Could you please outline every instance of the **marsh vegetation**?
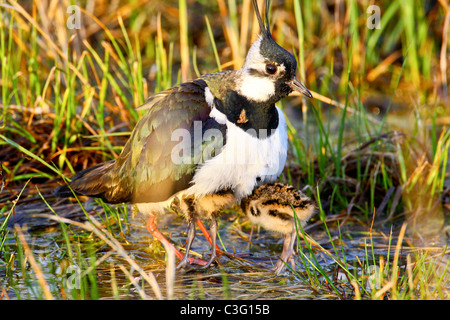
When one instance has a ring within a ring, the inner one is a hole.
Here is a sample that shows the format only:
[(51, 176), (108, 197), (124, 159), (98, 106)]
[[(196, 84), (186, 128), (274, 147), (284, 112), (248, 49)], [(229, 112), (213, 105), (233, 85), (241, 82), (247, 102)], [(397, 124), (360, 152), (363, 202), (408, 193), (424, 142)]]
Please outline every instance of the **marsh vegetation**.
[[(237, 206), (224, 212), (219, 223), (220, 247), (238, 257), (221, 256), (221, 263), (204, 272), (182, 273), (173, 271), (176, 261), (145, 229), (145, 224), (131, 205), (108, 205), (99, 200), (83, 198), (65, 200), (52, 197), (52, 190), (78, 171), (117, 156), (141, 114), (136, 109), (151, 94), (209, 72), (240, 68), (258, 29), (249, 0), (109, 1), (98, 0), (72, 1), (37, 0), (30, 2), (0, 0), (0, 299), (304, 299), (448, 299), (450, 290), (447, 210), (449, 205), (448, 153), (450, 144), (449, 57), (450, 8), (448, 0), (377, 1), (380, 11), (379, 28), (371, 28), (368, 21), (376, 11), (368, 11), (371, 0), (273, 1), (271, 11), (273, 38), (296, 56), (299, 64), (298, 78), (313, 92), (314, 100), (293, 95), (279, 103), (287, 117), (290, 148), (288, 163), (280, 179), (299, 188), (315, 200), (321, 208), (304, 229), (298, 228), (297, 267), (277, 277), (269, 271), (281, 253), (282, 237), (259, 228), (254, 230)], [(161, 222), (162, 231), (181, 249), (185, 243), (186, 229), (182, 218), (170, 215)], [(193, 255), (209, 254), (209, 244), (200, 236), (194, 242)]]

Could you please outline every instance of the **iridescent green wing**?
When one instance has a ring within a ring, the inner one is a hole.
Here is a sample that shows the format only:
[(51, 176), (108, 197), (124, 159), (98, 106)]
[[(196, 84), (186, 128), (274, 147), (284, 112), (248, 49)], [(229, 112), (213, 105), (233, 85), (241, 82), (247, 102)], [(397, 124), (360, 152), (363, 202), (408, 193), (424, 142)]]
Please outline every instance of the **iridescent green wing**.
[(152, 96), (140, 109), (149, 109), (137, 124), (130, 138), (119, 157), (116, 161), (114, 171), (115, 180), (119, 182), (118, 189), (131, 195), (130, 202), (150, 202), (163, 201), (176, 192), (187, 188), (197, 166), (201, 160), (198, 153), (211, 143), (220, 144), (219, 140), (202, 142), (202, 138), (205, 128), (216, 128), (223, 133), (225, 128), (209, 118), (210, 108), (206, 102), (205, 97), (206, 82), (200, 79), (190, 82), (184, 83)]

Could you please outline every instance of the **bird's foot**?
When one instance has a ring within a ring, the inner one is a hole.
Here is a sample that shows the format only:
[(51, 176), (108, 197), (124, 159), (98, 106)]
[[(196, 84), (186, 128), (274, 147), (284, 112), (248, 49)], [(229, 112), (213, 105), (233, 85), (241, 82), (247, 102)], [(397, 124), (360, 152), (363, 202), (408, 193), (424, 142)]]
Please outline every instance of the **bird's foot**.
[(200, 268), (203, 269), (203, 270), (209, 268), (214, 262), (217, 263), (218, 263), (216, 254), (213, 254), (205, 265)]
[[(202, 269), (207, 267), (209, 262), (206, 261), (202, 259), (196, 258), (183, 258), (177, 266), (177, 270), (191, 271), (196, 270)], [(198, 267), (193, 265), (197, 265), (201, 267)]]
[(295, 270), (295, 259), (294, 261), (295, 251), (284, 257), (280, 257), (275, 266), (273, 269), (274, 272), (277, 276), (281, 274), (284, 270), (287, 264), (290, 264), (292, 270)]
[(177, 265), (176, 269), (179, 270), (191, 270), (195, 268), (191, 263), (190, 265), (190, 262), (186, 260), (183, 260)]
[(192, 265), (206, 266), (208, 262), (202, 259), (196, 258), (189, 258), (189, 263)]
[(278, 260), (274, 268), (273, 267), (273, 271), (277, 276), (280, 275), (285, 268), (285, 266), (286, 266), (284, 261), (280, 259), (281, 260)]

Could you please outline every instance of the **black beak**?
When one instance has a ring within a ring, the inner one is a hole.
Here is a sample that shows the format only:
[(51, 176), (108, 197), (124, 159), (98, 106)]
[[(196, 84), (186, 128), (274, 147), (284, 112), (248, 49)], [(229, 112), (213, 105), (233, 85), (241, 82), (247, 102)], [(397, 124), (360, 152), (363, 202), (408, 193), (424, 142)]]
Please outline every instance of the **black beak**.
[(296, 91), (304, 95), (309, 98), (311, 98), (313, 97), (309, 90), (294, 76), (293, 79), (285, 83), (291, 88), (295, 91)]

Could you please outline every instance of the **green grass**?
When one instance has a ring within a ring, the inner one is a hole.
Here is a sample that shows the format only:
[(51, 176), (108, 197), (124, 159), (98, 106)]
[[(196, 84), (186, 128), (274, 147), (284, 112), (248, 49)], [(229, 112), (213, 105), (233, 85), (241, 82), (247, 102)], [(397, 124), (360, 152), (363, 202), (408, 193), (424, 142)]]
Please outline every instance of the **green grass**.
[[(364, 254), (362, 259), (346, 256), (343, 244), (345, 241), (338, 225), (340, 248), (334, 245), (332, 237), (325, 221), (324, 225), (332, 245), (332, 251), (324, 248), (305, 233), (298, 222), (298, 234), (308, 241), (303, 241), (298, 237), (301, 246), (307, 249), (299, 250), (300, 260), (305, 271), (301, 274), (292, 270), (300, 280), (317, 293), (329, 292), (341, 299), (386, 299), (399, 300), (422, 299), (448, 299), (448, 291), (446, 287), (450, 279), (448, 252), (446, 245), (440, 252), (434, 253), (419, 250), (413, 246), (407, 249), (402, 243), (407, 225), (403, 225), (398, 236), (394, 238), (391, 230), (388, 239), (388, 244), (383, 255), (375, 255), (377, 247), (373, 242), (374, 231), (368, 232), (370, 243), (364, 242)], [(334, 277), (318, 263), (317, 254), (323, 253), (333, 261), (335, 265)], [(403, 250), (410, 251), (400, 260)], [(390, 253), (395, 253), (392, 259)]]
[[(304, 190), (320, 204), (320, 213), (312, 222), (326, 234), (325, 240), (331, 247), (300, 241), (298, 266), (293, 275), (314, 292), (342, 299), (448, 299), (448, 254), (445, 244), (440, 252), (424, 249), (430, 237), (443, 234), (449, 227), (444, 219), (448, 193), (448, 153), (450, 145), (448, 126), (448, 101), (438, 88), (449, 84), (440, 82), (441, 46), (445, 37), (442, 27), (446, 12), (439, 2), (427, 9), (421, 1), (380, 1), (381, 13), (380, 29), (369, 30), (366, 25), (368, 1), (345, 0), (339, 8), (317, 0), (275, 2), (271, 10), (273, 33), (276, 40), (295, 55), (299, 63), (298, 76), (315, 95), (313, 100), (292, 96), (279, 103), (287, 113), (301, 107), (303, 119), (287, 118), (292, 153), (282, 179)], [(49, 191), (77, 171), (117, 156), (140, 115), (136, 108), (150, 95), (196, 75), (240, 67), (258, 28), (251, 18), (251, 1), (200, 1), (193, 8), (186, 1), (117, 3), (114, 8), (96, 0), (94, 14), (82, 6), (82, 30), (69, 30), (61, 17), (67, 18), (64, 5), (46, 11), (49, 1), (42, 0), (27, 4), (0, 0), (0, 60), (1, 64), (0, 161), (3, 165), (6, 186), (0, 196), (0, 243), (1, 263), (5, 268), (1, 286), (11, 288), (17, 299), (97, 299), (104, 294), (94, 274), (99, 266), (108, 270), (111, 280), (110, 295), (117, 298), (124, 294), (118, 283), (134, 289), (139, 298), (148, 298), (151, 278), (139, 283), (131, 281), (130, 265), (115, 261), (105, 266), (105, 246), (123, 258), (126, 252), (114, 240), (129, 245), (131, 209), (126, 206), (110, 206), (98, 201), (97, 211), (87, 212), (80, 201), (79, 210), (88, 222), (91, 214), (105, 227), (101, 236), (87, 226), (64, 220), (59, 221), (58, 257), (48, 256), (55, 263), (79, 265), (84, 272), (79, 290), (69, 290), (61, 277), (46, 281), (56, 269), (34, 266), (26, 273), (25, 264), (35, 254), (27, 239), (7, 227), (8, 220), (28, 200), (40, 202), (57, 219), (65, 219), (56, 209)], [(363, 225), (370, 234), (360, 248), (363, 258), (346, 255), (347, 229)], [(371, 236), (390, 226), (387, 250), (380, 257)], [(233, 277), (223, 270), (220, 274), (224, 298), (234, 298)], [(208, 287), (197, 279), (193, 284), (191, 296), (209, 299)], [(368, 281), (373, 278), (374, 265), (380, 270), (377, 288), (368, 289)], [(406, 257), (398, 252), (397, 240), (402, 237), (412, 243), (401, 246), (408, 250)], [(319, 261), (324, 253), (337, 269), (331, 270)], [(160, 284), (165, 296), (177, 288)], [(159, 297), (158, 290), (154, 284), (150, 294)], [(13, 281), (14, 274), (20, 274), (20, 284)], [(221, 238), (227, 249), (234, 247)], [(347, 280), (334, 276), (341, 272)], [(417, 246), (416, 238), (426, 240)], [(402, 223), (408, 223), (403, 234)], [(228, 230), (219, 230), (222, 237)]]

